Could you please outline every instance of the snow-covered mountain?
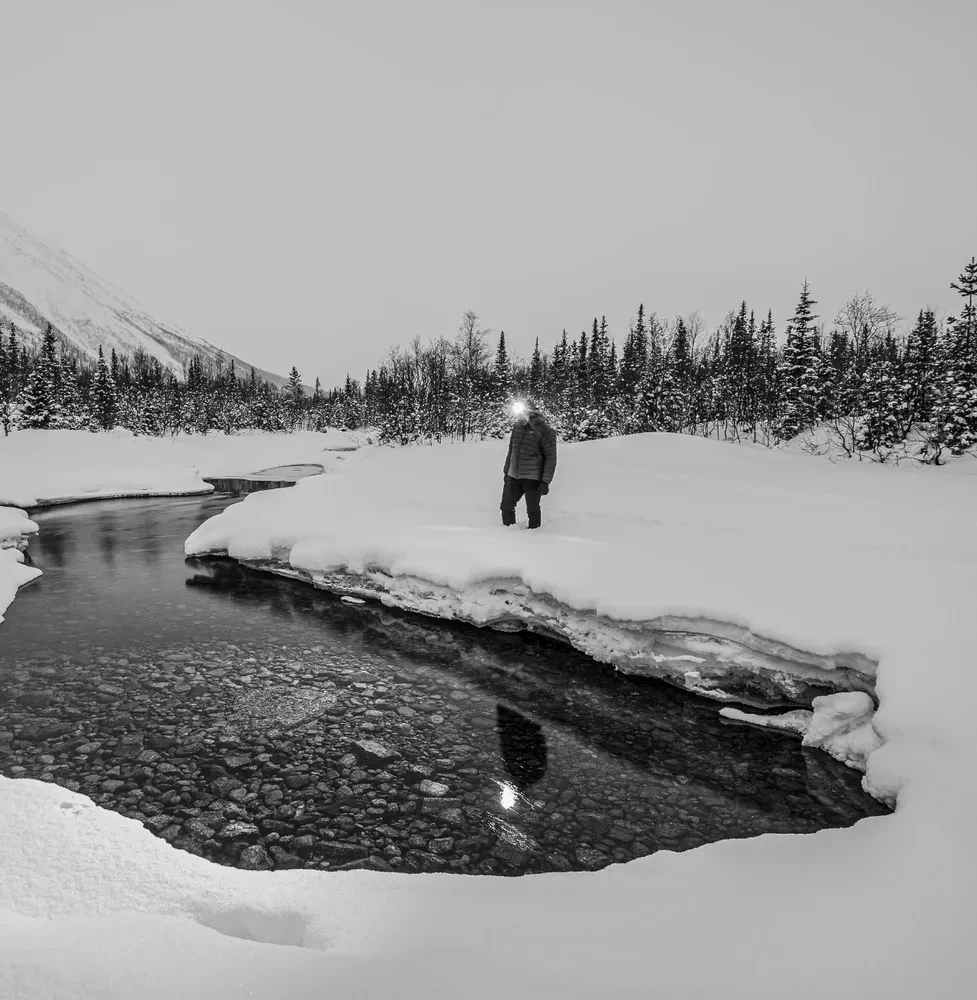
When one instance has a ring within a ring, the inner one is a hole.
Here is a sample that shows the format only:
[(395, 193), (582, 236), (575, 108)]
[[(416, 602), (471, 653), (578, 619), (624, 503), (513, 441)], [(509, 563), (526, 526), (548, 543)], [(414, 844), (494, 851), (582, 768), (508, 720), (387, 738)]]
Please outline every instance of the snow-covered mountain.
[[(227, 364), (233, 357), (243, 375), (250, 367), (249, 363), (226, 352), (203, 339), (157, 320), (136, 300), (96, 274), (54, 244), (29, 232), (7, 213), (0, 211), (0, 327), (7, 329), (13, 323), (23, 343), (35, 348), (49, 322), (65, 343), (84, 356), (95, 358), (100, 344), (107, 355), (113, 347), (117, 352), (131, 354), (140, 348), (178, 374), (195, 354), (213, 362), (221, 354)], [(259, 375), (277, 384), (285, 384), (281, 376), (256, 369)]]

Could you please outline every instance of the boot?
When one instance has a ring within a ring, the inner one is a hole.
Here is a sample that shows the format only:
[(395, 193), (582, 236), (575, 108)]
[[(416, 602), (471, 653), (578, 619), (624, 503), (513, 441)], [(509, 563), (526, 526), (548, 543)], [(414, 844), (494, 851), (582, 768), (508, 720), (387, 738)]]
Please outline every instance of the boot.
[(505, 526), (513, 526), (516, 522), (516, 516), (514, 508), (513, 510), (502, 510), (502, 524)]
[(529, 529), (538, 529), (541, 525), (541, 512), (538, 511), (528, 513), (528, 525)]

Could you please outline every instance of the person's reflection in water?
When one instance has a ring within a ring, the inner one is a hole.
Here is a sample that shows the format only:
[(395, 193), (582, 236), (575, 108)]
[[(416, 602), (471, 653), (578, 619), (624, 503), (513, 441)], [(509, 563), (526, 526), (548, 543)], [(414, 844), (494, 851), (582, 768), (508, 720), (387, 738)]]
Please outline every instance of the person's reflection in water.
[(542, 727), (502, 704), (497, 704), (497, 731), (499, 736), (501, 752), (506, 769), (512, 780), (512, 785), (501, 784), (502, 806), (508, 810), (515, 804), (517, 793), (522, 793), (544, 776), (547, 765), (547, 749)]

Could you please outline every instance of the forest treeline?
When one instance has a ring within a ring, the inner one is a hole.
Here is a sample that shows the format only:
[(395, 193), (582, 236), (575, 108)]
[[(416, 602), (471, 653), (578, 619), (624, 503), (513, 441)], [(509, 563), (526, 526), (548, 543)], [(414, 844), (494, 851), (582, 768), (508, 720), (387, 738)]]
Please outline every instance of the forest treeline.
[(806, 281), (781, 343), (769, 311), (758, 320), (744, 302), (708, 335), (697, 313), (667, 321), (641, 307), (620, 346), (602, 318), (573, 338), (565, 332), (549, 352), (536, 347), (529, 359), (511, 358), (503, 335), (483, 330), (475, 313), (466, 312), (456, 336), (392, 349), (381, 365), (339, 387), (307, 389), (295, 367), (283, 388), (220, 361), (207, 367), (196, 357), (179, 376), (146, 354), (99, 356), (95, 362), (70, 354), (49, 328), (38, 351), (25, 350), (14, 327), (0, 332), (0, 417), (5, 433), (16, 427), (108, 429), (117, 426), (150, 435), (252, 429), (275, 431), (372, 428), (382, 440), (404, 444), (503, 435), (510, 425), (509, 401), (528, 397), (546, 414), (563, 440), (582, 440), (649, 431), (668, 431), (777, 444), (815, 427), (824, 428), (831, 442), (851, 454), (868, 452), (881, 460), (912, 436), (920, 459), (936, 463), (977, 446), (977, 263), (973, 258), (951, 287), (961, 295), (959, 314), (940, 321), (925, 307), (906, 330), (898, 316), (867, 293), (853, 296), (827, 326), (815, 311), (817, 304)]

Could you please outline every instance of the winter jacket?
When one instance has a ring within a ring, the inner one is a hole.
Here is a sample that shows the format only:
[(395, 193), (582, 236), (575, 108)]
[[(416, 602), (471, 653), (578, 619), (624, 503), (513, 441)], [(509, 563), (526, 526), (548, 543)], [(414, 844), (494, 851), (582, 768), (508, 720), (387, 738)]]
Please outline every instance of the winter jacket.
[(557, 442), (555, 433), (541, 417), (534, 416), (526, 423), (518, 423), (514, 426), (510, 437), (509, 448), (504, 467), (504, 474), (517, 479), (541, 480), (549, 484), (553, 480), (557, 462)]

